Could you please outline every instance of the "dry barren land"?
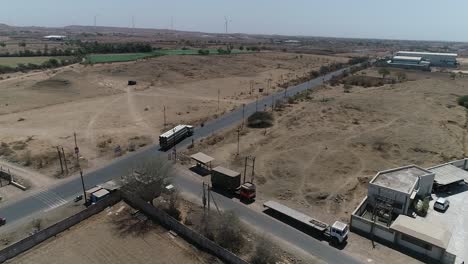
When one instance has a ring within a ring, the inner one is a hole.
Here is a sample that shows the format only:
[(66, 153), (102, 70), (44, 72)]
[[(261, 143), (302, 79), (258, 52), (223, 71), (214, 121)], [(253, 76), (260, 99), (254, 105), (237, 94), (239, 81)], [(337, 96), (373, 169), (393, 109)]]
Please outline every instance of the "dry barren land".
[[(0, 83), (0, 160), (41, 172), (38, 176), (25, 177), (26, 184), (36, 188), (48, 185), (60, 177), (56, 146), (63, 146), (70, 170), (74, 170), (73, 150), (74, 146), (73, 133), (76, 132), (81, 156), (81, 166), (89, 168), (99, 167), (115, 157), (114, 149), (119, 145), (124, 153), (155, 142), (164, 127), (164, 107), (166, 114), (166, 129), (181, 123), (197, 125), (263, 95), (274, 91), (279, 83), (291, 79), (308, 71), (333, 62), (346, 62), (348, 58), (326, 56), (279, 53), (259, 53), (251, 54), (220, 56), (168, 56), (128, 63), (101, 64), (92, 66), (74, 65), (50, 71), (4, 76)], [(137, 80), (137, 86), (127, 86), (128, 80)], [(8, 198), (7, 189), (0, 189), (0, 194)], [(268, 79), (272, 79), (270, 91), (266, 91)], [(260, 87), (265, 89), (262, 94), (258, 93)]]
[[(274, 111), (275, 122), (271, 128), (263, 129), (246, 128), (240, 135), (240, 155), (237, 157), (237, 132), (233, 129), (204, 140), (187, 154), (202, 151), (216, 159), (214, 166), (221, 165), (242, 172), (244, 171), (244, 156), (256, 156), (255, 177), (258, 188), (257, 203), (273, 199), (330, 223), (336, 220), (348, 222), (352, 212), (367, 193), (367, 184), (377, 171), (415, 163), (424, 167), (467, 156), (467, 145), (466, 110), (455, 102), (459, 96), (468, 93), (468, 78), (459, 77), (452, 81), (447, 73), (407, 72), (407, 81), (375, 87), (350, 86), (344, 89), (342, 84), (335, 86), (325, 85), (288, 103), (280, 111)], [(369, 241), (352, 237), (347, 249), (365, 261), (372, 259), (378, 263), (385, 262), (383, 256), (393, 251), (382, 254), (374, 254)], [(360, 76), (379, 77), (375, 69), (369, 69), (356, 74)], [(396, 76), (397, 71), (392, 70), (392, 76)], [(397, 257), (405, 258), (396, 252)]]

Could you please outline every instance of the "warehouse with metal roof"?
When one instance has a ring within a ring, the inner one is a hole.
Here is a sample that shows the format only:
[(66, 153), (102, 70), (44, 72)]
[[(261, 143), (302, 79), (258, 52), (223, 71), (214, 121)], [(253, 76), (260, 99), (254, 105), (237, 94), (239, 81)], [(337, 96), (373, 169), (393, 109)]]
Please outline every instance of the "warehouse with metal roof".
[(395, 54), (394, 58), (397, 57), (407, 57), (420, 58), (423, 60), (421, 61), (426, 61), (430, 63), (430, 66), (443, 67), (455, 67), (457, 64), (457, 59), (458, 55), (454, 53), (441, 53), (425, 52), (403, 51), (399, 51)]

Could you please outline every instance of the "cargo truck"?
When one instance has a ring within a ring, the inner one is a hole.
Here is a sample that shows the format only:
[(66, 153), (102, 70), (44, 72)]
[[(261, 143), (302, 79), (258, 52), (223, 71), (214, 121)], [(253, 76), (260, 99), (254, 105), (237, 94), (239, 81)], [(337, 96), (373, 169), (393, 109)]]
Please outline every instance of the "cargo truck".
[(323, 236), (324, 238), (328, 239), (330, 243), (337, 245), (342, 244), (346, 242), (348, 237), (349, 229), (348, 225), (339, 221), (335, 221), (331, 226), (328, 224), (318, 220), (311, 217), (286, 206), (274, 201), (269, 201), (264, 203), (264, 207), (270, 210), (288, 220), (287, 222), (303, 230), (312, 231)]
[(238, 194), (241, 200), (252, 201), (256, 196), (256, 185), (252, 182), (245, 182), (245, 176), (242, 184), (241, 181), (241, 174), (226, 168), (219, 166), (212, 169), (211, 174), (211, 182), (213, 188), (230, 194)]
[(168, 150), (169, 149), (174, 146), (181, 141), (186, 138), (193, 135), (194, 131), (194, 127), (189, 125), (177, 125), (177, 126), (170, 130), (164, 133), (159, 136), (159, 141), (160, 149), (164, 151)]

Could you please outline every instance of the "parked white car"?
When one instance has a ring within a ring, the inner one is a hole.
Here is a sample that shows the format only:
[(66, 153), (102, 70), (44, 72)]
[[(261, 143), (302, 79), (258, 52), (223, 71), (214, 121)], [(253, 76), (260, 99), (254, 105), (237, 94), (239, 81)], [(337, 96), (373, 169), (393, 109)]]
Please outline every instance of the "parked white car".
[(450, 202), (445, 198), (440, 197), (435, 201), (434, 205), (434, 209), (438, 210), (443, 211), (447, 210), (448, 206), (449, 208)]

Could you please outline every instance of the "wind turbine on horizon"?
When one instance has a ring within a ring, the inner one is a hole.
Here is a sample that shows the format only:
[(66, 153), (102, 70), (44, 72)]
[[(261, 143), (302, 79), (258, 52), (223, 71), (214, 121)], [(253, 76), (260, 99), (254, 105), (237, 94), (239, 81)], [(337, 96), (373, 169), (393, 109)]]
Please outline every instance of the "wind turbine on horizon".
[(230, 22), (231, 22), (233, 21), (227, 18), (229, 17), (225, 16), (224, 15), (225, 23), (225, 32), (227, 35), (228, 31), (228, 26)]

